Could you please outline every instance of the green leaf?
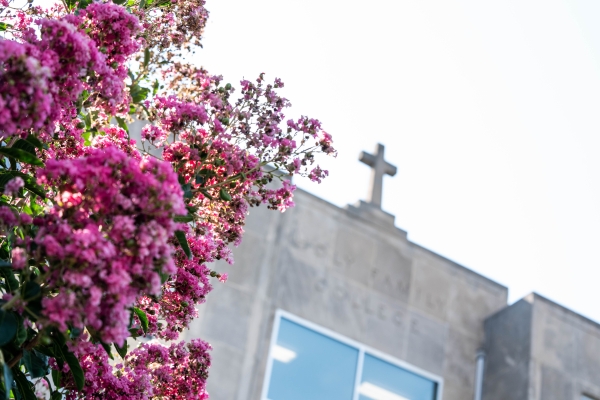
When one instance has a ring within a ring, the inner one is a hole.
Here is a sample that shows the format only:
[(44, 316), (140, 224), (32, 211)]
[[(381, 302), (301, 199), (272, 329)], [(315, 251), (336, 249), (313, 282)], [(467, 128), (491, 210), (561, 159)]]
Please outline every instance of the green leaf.
[(34, 146), (35, 147), (41, 150), (46, 149), (48, 149), (48, 145), (40, 140), (40, 139), (32, 134), (29, 134), (24, 140), (28, 142)]
[(43, 188), (38, 185), (34, 177), (28, 175), (18, 171), (9, 171), (7, 172), (0, 173), (0, 188), (2, 191), (6, 183), (15, 177), (20, 177), (24, 180), (26, 189), (40, 197), (45, 199), (45, 192)]
[(65, 0), (65, 4), (66, 4), (68, 9), (71, 10), (73, 10), (74, 9), (76, 4), (76, 0)]
[(63, 395), (58, 391), (53, 391), (50, 397), (50, 400), (61, 400), (63, 399)]
[(78, 3), (78, 9), (84, 9), (93, 2), (91, 1), (93, 0), (80, 0)]
[(6, 361), (3, 365), (3, 379), (5, 390), (5, 399), (9, 399), (10, 397), (10, 392), (12, 387), (13, 381), (13, 375), (11, 370)]
[(39, 284), (35, 282), (31, 281), (27, 281), (23, 287), (23, 289), (22, 296), (25, 301), (29, 301), (33, 300), (37, 298), (41, 295), (41, 288)]
[(70, 369), (77, 387), (80, 390), (82, 390), (85, 384), (85, 380), (84, 373), (79, 361), (73, 353), (69, 351), (65, 343), (65, 340), (59, 332), (57, 335), (52, 337), (55, 341), (55, 348), (57, 356), (56, 359), (60, 358), (65, 361), (66, 361)]
[[(56, 357), (55, 346), (53, 345), (51, 346), (40, 344), (36, 346), (36, 350), (41, 353), (50, 357)], [(37, 332), (33, 331), (30, 327), (28, 330), (30, 341), (36, 334), (37, 336)]]
[(35, 147), (41, 150), (42, 149), (46, 148), (45, 144), (40, 141), (36, 136), (32, 135), (28, 135), (28, 137), (24, 140), (26, 141), (33, 145)]
[(207, 190), (203, 189), (199, 189), (200, 192), (209, 199), (212, 200), (214, 199)]
[(14, 158), (14, 159), (24, 163), (39, 166), (44, 166), (43, 162), (34, 155), (22, 149), (14, 148), (0, 147), (0, 154), (10, 157)]
[(181, 187), (183, 191), (183, 195), (184, 199), (190, 199), (193, 197), (193, 193), (191, 190), (191, 183), (185, 183), (187, 184), (182, 184)]
[(90, 147), (91, 143), (92, 135), (90, 131), (87, 131), (83, 133), (82, 136), (84, 139), (84, 146), (88, 147), (89, 145)]
[(23, 318), (19, 316), (17, 322), (17, 331), (15, 337), (15, 343), (19, 348), (27, 339), (27, 330), (24, 325), (23, 322)]
[(4, 346), (12, 340), (16, 334), (18, 326), (17, 323), (17, 319), (13, 312), (0, 309), (0, 346)]
[(5, 260), (0, 260), (0, 268), (11, 268), (12, 266), (13, 265), (9, 262)]
[(145, 335), (147, 333), (149, 325), (149, 321), (145, 311), (142, 310), (134, 306), (133, 310), (139, 319), (141, 324), (142, 329)]
[(159, 273), (161, 280), (161, 284), (163, 284), (168, 280), (170, 279), (170, 275), (167, 274), (161, 271)]
[(34, 145), (23, 139), (18, 139), (12, 146), (11, 148), (16, 149), (21, 149), (35, 156), (37, 156)]
[(116, 119), (119, 126), (120, 127), (124, 130), (129, 134), (129, 131), (128, 126), (124, 118), (123, 118), (116, 116), (115, 119)]
[(140, 9), (145, 9), (147, 3), (146, 0), (141, 0), (139, 6)]
[(211, 169), (203, 169), (198, 172), (198, 175), (209, 177), (212, 177), (217, 175), (215, 171)]
[(127, 342), (128, 341), (125, 341), (123, 346), (119, 346), (115, 343), (114, 342), (114, 346), (118, 354), (124, 359), (127, 354), (128, 347)]
[(106, 352), (108, 356), (111, 360), (115, 360), (114, 359), (110, 346), (110, 345), (104, 342), (100, 341), (101, 346), (103, 347)]
[(150, 89), (143, 87), (142, 87), (137, 84), (134, 85), (130, 86), (129, 85), (130, 90), (130, 94), (132, 98), (133, 103), (140, 103), (147, 98), (150, 92)]
[(125, 3), (128, 0), (113, 0), (114, 3), (117, 4), (121, 5)]
[(184, 223), (190, 222), (194, 220), (194, 217), (190, 215), (179, 215), (174, 217), (174, 221), (177, 222), (186, 222)]
[(61, 384), (62, 378), (62, 374), (59, 370), (53, 369), (52, 370), (51, 374), (52, 376), (52, 380), (56, 388), (60, 388), (62, 386)]
[(6, 172), (0, 173), (0, 187), (3, 189), (6, 183), (12, 179), (16, 176), (17, 176), (15, 171), (10, 171)]
[(39, 297), (37, 298), (29, 301), (25, 310), (32, 320), (35, 321), (39, 318), (42, 312), (42, 306), (41, 301), (42, 299), (43, 298)]
[(37, 396), (35, 395), (33, 383), (29, 381), (25, 375), (21, 371), (16, 365), (12, 370), (15, 379), (16, 385), (16, 390), (20, 393), (21, 399), (26, 400), (37, 400)]
[(9, 28), (13, 26), (14, 25), (3, 22), (0, 22), (0, 32), (5, 31)]
[(23, 350), (23, 361), (29, 373), (32, 378), (39, 378), (47, 375), (49, 371), (48, 370), (48, 357), (45, 355), (34, 350)]
[(44, 199), (46, 198), (46, 193), (44, 189), (40, 186), (35, 183), (30, 183), (26, 181), (25, 182), (25, 188), (32, 193)]
[(192, 254), (186, 237), (185, 232), (184, 232), (180, 230), (175, 231), (175, 235), (184, 252), (188, 258), (188, 259), (192, 259)]
[(148, 67), (147, 66), (150, 60), (150, 52), (149, 48), (146, 48), (144, 51), (144, 59), (143, 63), (144, 67)]
[(231, 201), (232, 199), (231, 195), (225, 190), (227, 189), (221, 188), (219, 194), (221, 200), (226, 201)]
[(91, 115), (89, 112), (85, 115), (84, 120), (84, 122), (86, 126), (87, 129), (91, 129), (92, 125)]

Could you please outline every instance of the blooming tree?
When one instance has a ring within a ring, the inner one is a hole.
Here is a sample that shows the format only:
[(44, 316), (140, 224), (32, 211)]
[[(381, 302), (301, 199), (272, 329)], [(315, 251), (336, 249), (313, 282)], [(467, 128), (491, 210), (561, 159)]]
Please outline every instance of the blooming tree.
[[(111, 1), (66, 0), (49, 8), (0, 0), (0, 283), (0, 398), (36, 399), (35, 384), (43, 384), (52, 399), (104, 398), (109, 399), (207, 399), (205, 384), (210, 364), (209, 345), (201, 340), (177, 341), (212, 288), (211, 279), (227, 280), (227, 276), (211, 270), (210, 263), (220, 259), (233, 262), (229, 246), (241, 243), (247, 210), (264, 202), (268, 208), (282, 211), (291, 206), (294, 188), (285, 177), (298, 174), (319, 182), (328, 174), (314, 162), (319, 153), (335, 155), (331, 139), (317, 120), (306, 117), (286, 121), (283, 112), (290, 102), (278, 94), (283, 82), (266, 83), (262, 73), (255, 81), (242, 80), (237, 95), (232, 85), (198, 67), (185, 63), (186, 56), (198, 47), (208, 15), (203, 0), (118, 0)], [(148, 120), (139, 144), (129, 138), (128, 124), (134, 119)]]

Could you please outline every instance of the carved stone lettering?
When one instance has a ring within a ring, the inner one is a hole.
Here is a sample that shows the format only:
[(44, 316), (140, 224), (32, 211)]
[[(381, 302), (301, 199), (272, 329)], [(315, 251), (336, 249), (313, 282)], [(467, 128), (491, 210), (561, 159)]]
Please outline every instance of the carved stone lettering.
[(346, 291), (343, 285), (341, 284), (337, 284), (335, 290), (335, 295), (338, 299), (342, 299), (346, 297)]
[(379, 304), (378, 310), (378, 314), (377, 314), (380, 319), (385, 321), (387, 318), (387, 307), (383, 304)]
[(395, 312), (392, 320), (395, 325), (398, 326), (399, 326), (403, 325), (404, 315), (402, 312), (398, 311), (396, 312)]
[(315, 285), (315, 287), (318, 292), (322, 292), (326, 290), (328, 282), (327, 281), (324, 277), (323, 279), (318, 280)]

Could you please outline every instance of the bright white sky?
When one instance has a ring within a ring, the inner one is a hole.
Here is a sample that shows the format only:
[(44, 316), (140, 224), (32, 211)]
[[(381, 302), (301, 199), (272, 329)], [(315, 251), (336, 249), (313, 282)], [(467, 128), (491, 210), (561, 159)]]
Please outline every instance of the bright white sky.
[(457, 0), (346, 1), (318, 0), (207, 0), (211, 16), (197, 62), (235, 84), (265, 71), (268, 78), (281, 77), (287, 85), (284, 94), (293, 102), (292, 115), (303, 114), (319, 118), (334, 138), (340, 157), (326, 164), (331, 177), (320, 186), (300, 181), (301, 187), (341, 207), (365, 197), (369, 180), (369, 168), (357, 161), (360, 150), (372, 151), (378, 141), (386, 145), (386, 158), (398, 167), (397, 177), (385, 179), (383, 208), (396, 215), (397, 226), (408, 231), (409, 239), (510, 287), (511, 303), (533, 290), (600, 322), (600, 126), (600, 2), (596, 0), (509, 0), (499, 1)]

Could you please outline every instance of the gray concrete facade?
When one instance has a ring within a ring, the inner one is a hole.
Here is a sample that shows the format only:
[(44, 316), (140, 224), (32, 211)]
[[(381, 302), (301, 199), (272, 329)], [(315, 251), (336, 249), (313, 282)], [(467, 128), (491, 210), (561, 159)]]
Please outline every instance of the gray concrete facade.
[(593, 399), (600, 399), (600, 325), (577, 314), (537, 294), (530, 295), (490, 317), (485, 322), (485, 348), (487, 355), (484, 390), (484, 400), (512, 399), (517, 400), (581, 400), (583, 394)]
[[(443, 378), (443, 400), (470, 400), (474, 396), (476, 352), (485, 345), (484, 320), (507, 306), (507, 288), (407, 240), (406, 232), (393, 226), (393, 217), (365, 203), (343, 210), (301, 190), (297, 190), (295, 198), (296, 206), (282, 215), (259, 207), (251, 210), (243, 243), (235, 251), (235, 266), (217, 265), (216, 270), (229, 272), (229, 282), (217, 285), (199, 310), (200, 314), (187, 333), (187, 338), (200, 337), (213, 344), (213, 365), (210, 372), (209, 391), (212, 399), (235, 400), (259, 399), (264, 379), (275, 312), (282, 309)], [(502, 399), (518, 399), (511, 395)]]
[[(281, 310), (353, 340), (439, 379), (442, 389), (438, 400), (575, 400), (600, 399), (600, 325), (534, 293), (507, 307), (507, 288), (409, 241), (406, 232), (394, 227), (394, 217), (381, 209), (382, 174), (396, 174), (396, 168), (384, 160), (384, 147), (379, 144), (375, 156), (364, 152), (360, 159), (374, 168), (370, 201), (341, 209), (299, 189), (295, 196), (296, 207), (281, 215), (262, 208), (253, 209), (248, 219), (243, 244), (234, 251), (236, 265), (216, 265), (217, 270), (229, 273), (229, 282), (215, 288), (187, 333), (187, 339), (201, 337), (213, 345), (213, 360), (208, 387), (213, 400), (261, 400), (276, 311)], [(476, 376), (483, 377), (483, 382), (476, 383)]]

